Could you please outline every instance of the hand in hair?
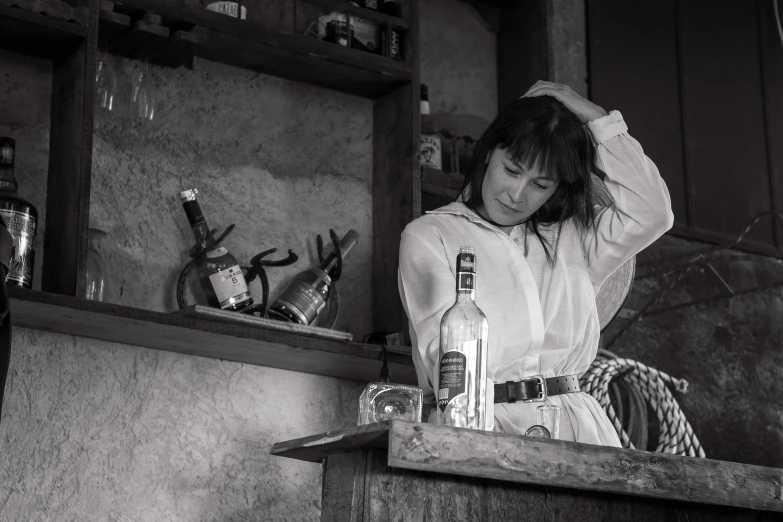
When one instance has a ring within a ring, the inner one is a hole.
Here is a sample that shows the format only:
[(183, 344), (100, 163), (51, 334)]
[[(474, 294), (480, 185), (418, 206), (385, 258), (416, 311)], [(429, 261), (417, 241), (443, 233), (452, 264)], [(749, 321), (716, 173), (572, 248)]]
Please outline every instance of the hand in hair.
[(559, 101), (578, 117), (580, 121), (584, 124), (608, 114), (604, 109), (579, 95), (566, 85), (543, 81), (538, 81), (521, 97), (551, 96)]

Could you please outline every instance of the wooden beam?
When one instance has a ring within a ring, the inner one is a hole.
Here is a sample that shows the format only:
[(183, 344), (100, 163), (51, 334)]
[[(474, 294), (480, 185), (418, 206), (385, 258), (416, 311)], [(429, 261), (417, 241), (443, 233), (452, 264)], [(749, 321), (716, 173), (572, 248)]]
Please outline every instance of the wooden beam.
[[(768, 175), (772, 209), (777, 212), (783, 212), (783, 37), (778, 32), (773, 2), (757, 0), (760, 56), (762, 71), (762, 83), (764, 106), (764, 116), (766, 128), (766, 145), (769, 167)], [(783, 244), (783, 223), (775, 220), (774, 230), (775, 244), (779, 249)], [(783, 3), (779, 3), (778, 15), (783, 19)]]
[(538, 80), (550, 79), (549, 65), (548, 22), (548, 0), (528, 0), (523, 2), (511, 2), (503, 5), (499, 32), (497, 38), (498, 97), (499, 109), (516, 99)]
[[(10, 289), (13, 324), (17, 326), (126, 344), (132, 348), (141, 347), (321, 375), (363, 382), (377, 382), (381, 366), (382, 351), (381, 346), (319, 338), (299, 332), (283, 332), (264, 328), (185, 316), (179, 313), (165, 313), (85, 300), (54, 294), (26, 290)], [(388, 353), (389, 369), (395, 381), (404, 384), (416, 384), (415, 371), (409, 354)]]
[(99, 12), (97, 0), (85, 0), (79, 3), (89, 9), (89, 34), (71, 53), (54, 62), (53, 72), (50, 133), (49, 167), (47, 187), (46, 226), (44, 241), (44, 258), (41, 281), (43, 290), (75, 297), (83, 284), (80, 274), (86, 262), (87, 234), (89, 223), (89, 202), (95, 98), (95, 75)]
[(411, 28), (407, 35), (409, 44), (405, 50), (407, 62), (411, 67), (412, 81), (374, 102), (373, 157), (373, 323), (375, 331), (407, 332), (407, 319), (399, 296), (397, 277), (401, 233), (407, 224), (421, 214), (421, 186), (418, 153), (420, 130), (419, 97), (418, 2), (407, 3)]
[(445, 427), (424, 423), (413, 423), (394, 420), (390, 428), (388, 465), (392, 467), (524, 483), (635, 495), (647, 497), (783, 512), (783, 469), (601, 446)]

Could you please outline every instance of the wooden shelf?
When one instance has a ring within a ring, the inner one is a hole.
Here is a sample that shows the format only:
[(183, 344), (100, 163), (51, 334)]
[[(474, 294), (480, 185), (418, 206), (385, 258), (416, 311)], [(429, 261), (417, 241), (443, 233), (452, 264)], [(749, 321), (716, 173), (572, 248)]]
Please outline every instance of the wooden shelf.
[(464, 176), (460, 174), (446, 173), (439, 170), (427, 167), (421, 167), (422, 185), (422, 191), (428, 193), (456, 199), (459, 195), (464, 182)]
[[(165, 313), (85, 300), (62, 295), (10, 288), (12, 322), (15, 326), (85, 337), (180, 353), (365, 382), (377, 381), (381, 367), (381, 348), (376, 345), (326, 340), (300, 334), (286, 333), (193, 318), (174, 313)], [(410, 354), (388, 353), (389, 369), (395, 383), (416, 384), (416, 377)]]
[[(380, 97), (412, 80), (411, 66), (407, 63), (308, 37), (274, 31), (247, 20), (240, 20), (203, 9), (156, 2), (152, 0), (122, 0), (114, 3), (102, 2), (100, 20), (101, 41), (115, 54), (169, 66), (185, 65), (195, 56), (227, 64), (370, 98)], [(395, 18), (364, 9), (368, 18)], [(318, 4), (351, 5), (336, 1), (318, 0)]]
[(47, 58), (57, 58), (66, 54), (76, 45), (87, 37), (89, 12), (86, 8), (74, 8), (61, 0), (0, 0), (0, 47), (16, 52)]

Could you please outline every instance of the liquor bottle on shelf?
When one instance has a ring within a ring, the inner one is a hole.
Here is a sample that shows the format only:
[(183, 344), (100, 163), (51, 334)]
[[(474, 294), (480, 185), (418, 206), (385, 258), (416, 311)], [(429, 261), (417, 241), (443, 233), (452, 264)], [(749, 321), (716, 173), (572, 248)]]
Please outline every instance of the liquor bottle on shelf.
[(9, 137), (0, 137), (0, 213), (14, 241), (14, 253), (7, 279), (8, 284), (31, 289), (33, 278), (35, 239), (38, 215), (36, 206), (17, 195), (18, 185), (14, 172), (15, 160), (15, 140)]
[[(270, 318), (308, 325), (312, 324), (325, 306), (332, 284), (332, 279), (337, 273), (339, 260), (336, 252), (332, 251), (319, 266), (296, 275), (291, 282), (269, 309), (268, 314)], [(354, 247), (358, 240), (358, 233), (351, 228), (340, 241), (340, 249), (343, 260)]]
[[(210, 306), (224, 310), (237, 311), (253, 304), (253, 300), (249, 293), (245, 278), (234, 256), (223, 245), (201, 254), (195, 270), (201, 287)], [(180, 192), (182, 204), (199, 246), (203, 249), (213, 242), (214, 238), (196, 198), (197, 190), (193, 189)]]
[(486, 399), (487, 345), (489, 330), (487, 319), (474, 301), (476, 278), (476, 257), (471, 246), (462, 246), (457, 257), (457, 296), (455, 304), (446, 312), (441, 320), (437, 393), (438, 423), (447, 426), (482, 430), (486, 429)]
[[(422, 123), (420, 141), (420, 165), (438, 170), (442, 170), (442, 146), (440, 136), (426, 123), (426, 119), (422, 118)], [(420, 115), (425, 116), (430, 114), (430, 108), (428, 92), (428, 86), (425, 84), (420, 84)]]

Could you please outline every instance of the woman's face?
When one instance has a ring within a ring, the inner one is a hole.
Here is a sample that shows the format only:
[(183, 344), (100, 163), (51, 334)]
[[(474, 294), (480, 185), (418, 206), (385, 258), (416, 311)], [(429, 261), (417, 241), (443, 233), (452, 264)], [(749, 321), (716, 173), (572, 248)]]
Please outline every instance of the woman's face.
[(513, 162), (504, 149), (496, 148), (491, 154), (482, 187), (483, 208), (479, 208), (480, 214), (505, 228), (510, 228), (523, 222), (536, 212), (555, 193), (559, 181), (548, 177), (535, 166), (529, 170)]

